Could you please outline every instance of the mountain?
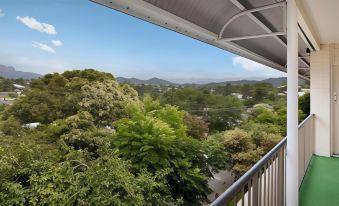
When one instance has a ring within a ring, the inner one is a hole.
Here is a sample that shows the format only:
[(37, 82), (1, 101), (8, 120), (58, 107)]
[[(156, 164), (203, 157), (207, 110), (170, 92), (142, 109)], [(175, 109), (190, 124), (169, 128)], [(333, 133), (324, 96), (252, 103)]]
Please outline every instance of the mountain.
[(42, 75), (36, 73), (28, 72), (19, 71), (15, 70), (15, 68), (11, 66), (5, 66), (0, 64), (0, 76), (5, 78), (14, 79), (20, 78), (25, 79), (36, 79), (42, 76)]
[[(146, 80), (142, 80), (135, 78), (131, 78), (117, 77), (117, 81), (120, 83), (125, 83), (138, 85), (138, 84), (159, 85), (167, 86), (172, 85), (170, 86), (181, 85), (195, 85), (206, 86), (210, 87), (221, 86), (229, 84), (233, 85), (252, 84), (269, 83), (273, 85), (274, 87), (278, 87), (287, 84), (287, 78), (285, 77), (274, 78), (270, 78), (262, 80), (236, 80), (220, 82), (200, 83), (201, 84), (193, 83), (187, 83), (183, 84), (175, 83), (165, 80), (157, 78), (153, 78)], [(301, 85), (305, 84), (306, 80), (299, 80), (299, 84)]]
[[(211, 83), (205, 85), (207, 86), (212, 86), (210, 87), (219, 86), (230, 84), (233, 85), (252, 84), (269, 83), (273, 85), (271, 86), (277, 87), (288, 84), (287, 83), (287, 78), (285, 77), (281, 77), (277, 78), (270, 78), (262, 80), (245, 80), (229, 81), (217, 83)], [(305, 80), (299, 79), (299, 84), (302, 85), (306, 83), (306, 81)]]
[(116, 78), (119, 83), (125, 83), (138, 85), (139, 84), (157, 85), (161, 85), (166, 86), (170, 85), (175, 86), (173, 85), (178, 85), (178, 84), (165, 80), (157, 78), (153, 78), (146, 80), (142, 80), (135, 78), (130, 78), (118, 77)]

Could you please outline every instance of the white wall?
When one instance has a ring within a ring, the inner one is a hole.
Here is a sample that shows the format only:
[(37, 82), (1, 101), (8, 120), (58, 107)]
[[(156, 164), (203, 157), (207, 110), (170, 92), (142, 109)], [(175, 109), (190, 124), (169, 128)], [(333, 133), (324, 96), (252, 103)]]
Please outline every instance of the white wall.
[(332, 58), (334, 51), (334, 45), (321, 45), (320, 51), (312, 52), (311, 55), (311, 68), (310, 72), (311, 80), (310, 86), (311, 90), (311, 113), (315, 114), (315, 154), (323, 156), (331, 156), (331, 144), (332, 140), (331, 121), (332, 116), (331, 113), (331, 88)]

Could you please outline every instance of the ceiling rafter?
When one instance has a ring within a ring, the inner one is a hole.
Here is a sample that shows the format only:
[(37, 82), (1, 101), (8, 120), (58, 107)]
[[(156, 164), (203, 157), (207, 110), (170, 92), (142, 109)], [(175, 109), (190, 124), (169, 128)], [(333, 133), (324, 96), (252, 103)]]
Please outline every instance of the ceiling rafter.
[[(266, 25), (251, 12), (246, 13), (246, 15), (252, 20), (265, 31), (269, 33), (271, 33), (275, 32)], [(230, 2), (242, 11), (244, 11), (248, 9), (238, 0), (230, 0)], [(272, 36), (272, 37), (277, 40), (280, 44), (287, 48), (287, 43), (280, 38), (279, 36), (275, 35)], [(283, 22), (285, 29), (286, 21), (286, 8), (284, 5), (283, 10)], [(304, 59), (305, 58), (300, 58), (301, 62), (305, 65), (309, 66), (309, 62)], [(300, 34), (300, 29), (298, 29), (299, 34), (302, 38), (304, 41), (306, 40), (303, 38), (303, 34)], [(223, 33), (224, 29), (225, 28), (223, 28), (220, 33)], [(284, 1), (282, 2), (278, 2), (281, 3), (287, 3)], [(309, 46), (309, 45), (306, 41), (306, 45)], [(300, 53), (299, 56), (301, 56)]]

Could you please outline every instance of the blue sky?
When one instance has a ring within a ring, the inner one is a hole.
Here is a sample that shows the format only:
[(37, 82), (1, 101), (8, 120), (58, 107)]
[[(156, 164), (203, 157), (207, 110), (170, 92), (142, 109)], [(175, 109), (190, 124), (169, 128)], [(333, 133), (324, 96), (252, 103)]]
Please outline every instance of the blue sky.
[(133, 77), (144, 79), (155, 77), (176, 81), (196, 81), (202, 79), (236, 79), (277, 77), (284, 76), (284, 73), (276, 71), (201, 42), (118, 12), (85, 0), (0, 0), (0, 63), (9, 66), (13, 66), (18, 70), (35, 72), (43, 74), (73, 69), (93, 68), (112, 73), (116, 76)]

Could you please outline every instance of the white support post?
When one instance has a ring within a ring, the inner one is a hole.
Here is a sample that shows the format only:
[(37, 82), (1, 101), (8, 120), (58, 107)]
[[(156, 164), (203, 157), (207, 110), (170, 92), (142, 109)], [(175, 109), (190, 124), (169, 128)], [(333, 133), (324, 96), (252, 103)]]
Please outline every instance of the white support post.
[(288, 0), (287, 3), (287, 145), (286, 168), (286, 206), (298, 206), (298, 191), (299, 189), (298, 185), (299, 179), (298, 181), (299, 174), (298, 170), (299, 166), (298, 141), (298, 36), (297, 13), (297, 9), (295, 0)]

